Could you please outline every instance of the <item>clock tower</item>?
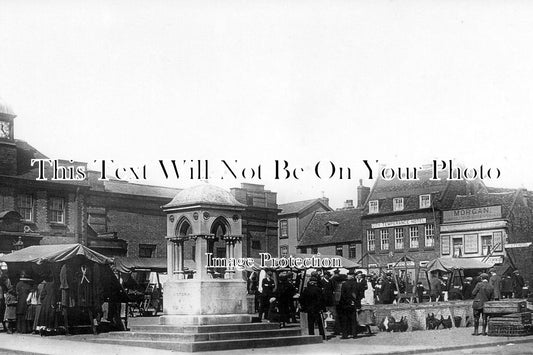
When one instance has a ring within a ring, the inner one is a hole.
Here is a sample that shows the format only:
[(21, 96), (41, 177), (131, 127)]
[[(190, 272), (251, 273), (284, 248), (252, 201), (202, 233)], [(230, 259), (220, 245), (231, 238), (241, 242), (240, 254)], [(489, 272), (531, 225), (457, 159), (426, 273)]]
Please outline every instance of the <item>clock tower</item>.
[(17, 175), (17, 150), (14, 138), (14, 119), (16, 116), (9, 105), (0, 98), (0, 175)]

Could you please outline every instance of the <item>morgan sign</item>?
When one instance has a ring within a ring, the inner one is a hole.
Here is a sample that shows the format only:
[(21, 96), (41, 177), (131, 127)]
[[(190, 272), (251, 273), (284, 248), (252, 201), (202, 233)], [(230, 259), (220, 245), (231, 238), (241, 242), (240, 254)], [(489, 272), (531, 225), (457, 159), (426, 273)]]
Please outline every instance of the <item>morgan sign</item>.
[(488, 207), (480, 207), (454, 210), (444, 211), (443, 216), (443, 222), (446, 223), (450, 222), (473, 221), (481, 220), (496, 219), (501, 218), (501, 206), (490, 206)]

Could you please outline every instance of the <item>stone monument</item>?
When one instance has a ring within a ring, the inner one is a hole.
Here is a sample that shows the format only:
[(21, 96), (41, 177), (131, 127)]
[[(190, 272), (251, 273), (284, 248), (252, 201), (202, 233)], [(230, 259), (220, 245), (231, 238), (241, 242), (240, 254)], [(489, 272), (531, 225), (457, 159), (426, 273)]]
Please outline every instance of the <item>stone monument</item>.
[[(251, 316), (247, 314), (246, 283), (242, 278), (242, 272), (231, 266), (224, 268), (224, 278), (214, 278), (207, 266), (208, 252), (212, 252), (214, 242), (225, 242), (225, 260), (242, 258), (242, 225), (241, 214), (244, 208), (230, 193), (218, 187), (206, 184), (180, 191), (172, 201), (162, 208), (167, 215), (167, 261), (169, 278), (163, 287), (164, 298), (163, 315), (160, 320), (161, 324), (195, 324), (199, 325), (214, 324), (243, 323), (251, 322)], [(195, 253), (196, 271), (191, 279), (186, 279), (184, 269), (184, 243), (190, 240), (195, 243)]]

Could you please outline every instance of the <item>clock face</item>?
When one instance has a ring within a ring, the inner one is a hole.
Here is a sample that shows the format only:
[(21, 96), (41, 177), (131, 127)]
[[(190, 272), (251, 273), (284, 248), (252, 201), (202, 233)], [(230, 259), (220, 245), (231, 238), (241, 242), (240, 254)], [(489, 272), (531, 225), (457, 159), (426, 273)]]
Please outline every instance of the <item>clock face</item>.
[(10, 127), (10, 123), (5, 121), (0, 121), (0, 138), (10, 138), (10, 132), (11, 134)]

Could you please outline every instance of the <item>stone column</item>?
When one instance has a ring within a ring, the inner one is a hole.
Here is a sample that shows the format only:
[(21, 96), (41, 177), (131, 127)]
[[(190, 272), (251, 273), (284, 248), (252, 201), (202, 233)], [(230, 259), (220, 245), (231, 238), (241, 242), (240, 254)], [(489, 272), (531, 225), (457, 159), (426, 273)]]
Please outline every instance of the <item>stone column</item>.
[[(233, 245), (233, 257), (237, 259), (242, 258), (242, 236), (239, 236), (234, 240)], [(237, 280), (242, 280), (242, 271), (240, 270), (235, 270), (234, 273), (233, 278)]]
[(207, 249), (207, 241), (204, 236), (198, 236), (196, 239), (196, 273), (194, 277), (196, 279), (205, 280), (209, 279), (207, 271), (207, 255), (206, 257)]
[(232, 279), (232, 273), (233, 269), (229, 264), (229, 262), (232, 258), (232, 248), (231, 239), (225, 238), (224, 241), (225, 241), (226, 251), (226, 259), (228, 262), (228, 264), (225, 271), (224, 276), (225, 279)]
[(177, 271), (176, 271), (178, 280), (179, 279), (183, 279), (185, 278), (184, 269), (184, 240), (182, 239), (177, 239), (175, 245), (176, 243), (177, 253)]
[(174, 252), (174, 242), (169, 239), (167, 239), (167, 274), (170, 278), (174, 278), (174, 272), (175, 268), (174, 259), (175, 261)]

